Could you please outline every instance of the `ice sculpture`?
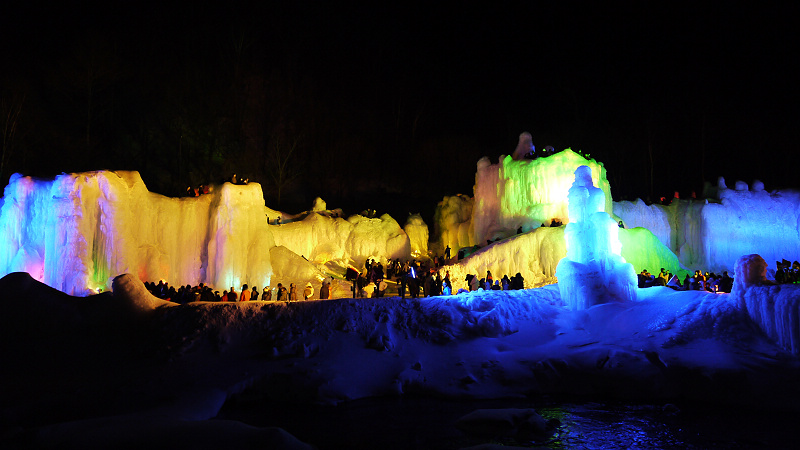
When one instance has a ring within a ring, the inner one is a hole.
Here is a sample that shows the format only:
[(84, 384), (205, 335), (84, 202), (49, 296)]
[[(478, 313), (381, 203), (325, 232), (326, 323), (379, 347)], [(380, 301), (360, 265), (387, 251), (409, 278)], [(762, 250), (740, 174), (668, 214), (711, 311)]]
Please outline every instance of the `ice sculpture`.
[(636, 299), (637, 278), (632, 265), (625, 262), (621, 255), (621, 246), (618, 235), (619, 231), (618, 225), (605, 211), (607, 197), (603, 190), (593, 185), (591, 171), (588, 166), (581, 166), (575, 171), (574, 182), (569, 191), (568, 211), (570, 221), (565, 230), (567, 256), (559, 262), (556, 271), (560, 291), (564, 304), (574, 310), (585, 309), (597, 304), (632, 301)]
[(524, 132), (520, 134), (517, 146), (511, 157), (515, 160), (521, 160), (525, 159), (529, 155), (535, 155), (535, 147), (532, 142), (532, 136), (529, 132)]
[[(437, 210), (437, 240), (443, 248), (448, 245), (454, 249), (475, 245), (484, 245), (487, 241), (515, 234), (521, 228), (526, 232), (544, 224), (549, 225), (553, 219), (566, 223), (568, 219), (567, 194), (572, 183), (574, 170), (581, 165), (591, 166), (592, 178), (595, 184), (607, 194), (604, 209), (607, 213), (612, 211), (610, 188), (605, 169), (601, 163), (587, 158), (568, 149), (555, 154), (531, 160), (515, 160), (510, 156), (502, 156), (497, 164), (493, 164), (485, 157), (478, 161), (473, 201), (465, 201), (462, 196), (445, 198)], [(453, 211), (456, 206), (466, 208), (462, 213)], [(464, 220), (464, 216), (469, 217), (469, 224)]]

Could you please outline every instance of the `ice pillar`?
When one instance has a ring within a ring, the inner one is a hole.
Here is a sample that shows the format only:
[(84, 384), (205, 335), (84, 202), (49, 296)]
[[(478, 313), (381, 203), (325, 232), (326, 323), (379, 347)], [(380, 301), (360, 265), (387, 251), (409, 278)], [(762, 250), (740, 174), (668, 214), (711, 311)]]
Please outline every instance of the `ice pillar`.
[(567, 256), (559, 262), (556, 272), (560, 292), (565, 305), (574, 310), (588, 308), (594, 305), (603, 303), (633, 301), (636, 297), (637, 278), (633, 266), (625, 262), (621, 255), (621, 247), (618, 224), (605, 212), (606, 193), (593, 185), (591, 170), (588, 166), (579, 166), (575, 172), (575, 179), (568, 193), (568, 209), (569, 221), (565, 230)]

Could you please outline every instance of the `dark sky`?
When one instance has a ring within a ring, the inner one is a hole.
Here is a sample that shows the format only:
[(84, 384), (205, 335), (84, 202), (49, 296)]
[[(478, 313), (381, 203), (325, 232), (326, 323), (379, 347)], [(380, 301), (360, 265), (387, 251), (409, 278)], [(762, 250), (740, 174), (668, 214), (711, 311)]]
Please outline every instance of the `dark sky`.
[[(520, 132), (531, 131), (535, 146), (581, 149), (605, 164), (616, 199), (701, 192), (703, 181), (762, 179), (768, 189), (800, 187), (797, 177), (800, 112), (797, 83), (798, 45), (797, 9), (787, 2), (737, 9), (726, 4), (676, 5), (665, 2), (547, 2), (499, 2), (466, 8), (374, 2), (359, 7), (302, 1), (294, 2), (236, 2), (235, 6), (204, 2), (151, 6), (138, 2), (113, 2), (101, 7), (1, 6), (4, 67), (1, 74), (5, 117), (10, 106), (22, 104), (18, 132), (6, 146), (2, 182), (13, 172), (40, 175), (104, 168), (140, 170), (150, 189), (173, 195), (180, 187), (238, 172), (264, 184), (267, 203), (290, 211), (307, 207), (316, 195), (349, 213), (368, 207), (389, 212), (402, 223), (408, 211), (430, 217), (441, 196), (471, 192), (477, 159), (512, 152)], [(278, 203), (274, 148), (289, 149), (296, 145), (284, 172), (299, 175), (284, 183)]]

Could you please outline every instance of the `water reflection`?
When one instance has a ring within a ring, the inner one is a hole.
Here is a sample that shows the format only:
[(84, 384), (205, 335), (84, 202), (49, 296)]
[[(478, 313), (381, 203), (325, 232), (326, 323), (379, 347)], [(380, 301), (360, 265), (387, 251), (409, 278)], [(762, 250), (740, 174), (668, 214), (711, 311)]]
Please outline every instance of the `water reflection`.
[[(726, 449), (791, 448), (795, 442), (794, 426), (800, 419), (800, 414), (757, 411), (745, 408), (719, 407), (704, 405), (651, 405), (600, 403), (546, 403), (520, 399), (510, 400), (459, 401), (406, 397), (365, 399), (332, 406), (251, 401), (230, 401), (217, 418), (240, 421), (257, 426), (277, 426), (320, 449), (456, 449), (488, 444), (546, 449)], [(553, 437), (545, 442), (520, 442), (510, 438), (479, 438), (465, 435), (454, 426), (460, 417), (478, 409), (503, 409), (507, 408), (533, 408), (547, 420), (557, 419), (559, 424)]]

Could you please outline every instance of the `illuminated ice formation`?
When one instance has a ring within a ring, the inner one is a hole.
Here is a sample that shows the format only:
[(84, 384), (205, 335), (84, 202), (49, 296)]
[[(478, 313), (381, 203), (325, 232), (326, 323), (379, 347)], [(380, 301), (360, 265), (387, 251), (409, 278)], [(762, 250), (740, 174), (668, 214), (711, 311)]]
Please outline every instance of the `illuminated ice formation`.
[[(200, 197), (172, 198), (149, 192), (138, 173), (99, 171), (58, 176), (53, 180), (41, 180), (15, 175), (11, 177), (0, 206), (0, 276), (17, 271), (28, 272), (36, 279), (69, 294), (80, 295), (111, 287), (111, 280), (119, 274), (131, 273), (146, 281), (164, 280), (174, 285), (207, 283), (221, 291), (244, 284), (260, 287), (278, 283), (303, 285), (343, 271), (349, 265), (363, 266), (365, 259), (410, 258), (409, 236), (388, 214), (376, 220), (356, 215), (345, 220), (326, 210), (325, 202), (317, 198), (312, 211), (293, 216), (266, 208), (260, 184), (235, 185), (227, 183)], [(418, 242), (423, 238), (421, 219), (412, 225)], [(282, 225), (267, 225), (267, 216), (274, 223), (279, 216), (284, 218)], [(426, 249), (417, 242), (421, 252)]]
[[(502, 156), (497, 164), (492, 164), (486, 156), (478, 162), (473, 202), (460, 198), (446, 197), (437, 209), (437, 239), (443, 248), (448, 245), (454, 249), (478, 244), (483, 245), (486, 241), (513, 235), (521, 227), (524, 232), (543, 225), (549, 225), (554, 218), (564, 224), (568, 221), (567, 194), (572, 183), (574, 170), (583, 164), (591, 168), (593, 182), (607, 194), (604, 209), (607, 213), (612, 211), (610, 188), (603, 165), (593, 160), (589, 160), (567, 148), (553, 155), (532, 160), (515, 160), (510, 156)], [(464, 218), (464, 212), (454, 213), (454, 206), (471, 207), (468, 225)]]
[(800, 193), (793, 191), (777, 191), (770, 193), (764, 190), (763, 183), (756, 181), (750, 189), (742, 182), (736, 182), (736, 189), (727, 189), (724, 179), (720, 178), (714, 197), (708, 200), (673, 200), (669, 206), (647, 205), (640, 200), (633, 202), (619, 202), (614, 204), (614, 213), (621, 218), (628, 227), (646, 227), (677, 255), (684, 266), (719, 273), (724, 270), (732, 272), (737, 259), (742, 255), (758, 253), (771, 263), (785, 258), (791, 260), (800, 259), (800, 236), (797, 231), (800, 220)]
[(637, 278), (632, 265), (625, 262), (621, 256), (621, 244), (618, 237), (619, 229), (617, 223), (605, 211), (607, 196), (603, 190), (594, 186), (592, 181), (591, 170), (588, 166), (581, 166), (575, 172), (573, 185), (569, 190), (569, 213), (570, 223), (566, 226), (565, 235), (567, 255), (558, 265), (556, 272), (560, 291), (564, 304), (574, 310), (586, 309), (596, 304), (631, 301), (636, 299)]
[(419, 214), (414, 214), (409, 216), (404, 227), (405, 232), (409, 238), (410, 244), (411, 255), (416, 258), (422, 257), (428, 255), (428, 248), (429, 232), (428, 227), (422, 218)]
[(739, 257), (735, 265), (734, 285), (731, 295), (738, 304), (768, 336), (785, 349), (795, 354), (800, 354), (800, 286), (792, 284), (776, 284), (766, 279), (767, 267), (766, 261), (759, 254), (752, 254)]
[(53, 287), (70, 294), (85, 294), (93, 290), (109, 288), (112, 277), (125, 273), (135, 273), (143, 280), (167, 280), (175, 284), (204, 282), (219, 286), (238, 286), (243, 278), (262, 285), (267, 283), (272, 272), (268, 250), (274, 245), (265, 221), (263, 197), (259, 184), (239, 186), (225, 184), (211, 194), (193, 198), (169, 198), (149, 192), (137, 172), (101, 172), (62, 174), (51, 180), (39, 180), (14, 174), (5, 190), (0, 219), (0, 275), (22, 270)]
[[(604, 192), (603, 210), (609, 213), (611, 206), (609, 187), (603, 166), (567, 149), (557, 154), (532, 160), (515, 161), (504, 157), (499, 164), (491, 165), (485, 157), (478, 163), (474, 199), (465, 195), (445, 197), (436, 208), (434, 219), (434, 231), (440, 253), (448, 244), (453, 250), (478, 245), (481, 249), (451, 270), (455, 290), (466, 286), (462, 282), (467, 273), (482, 275), (489, 269), (494, 274), (523, 274), (527, 288), (555, 282), (555, 267), (566, 254), (563, 231), (559, 228), (539, 227), (554, 218), (564, 223), (569, 221), (567, 204), (569, 189), (574, 179), (574, 172), (581, 164), (592, 168), (592, 182)], [(619, 238), (622, 243), (622, 256), (639, 272), (644, 269), (655, 271), (663, 267), (677, 274), (681, 268), (677, 257), (649, 231), (643, 228), (620, 230)], [(484, 228), (487, 239), (478, 241), (473, 227)], [(487, 245), (487, 240), (513, 235), (517, 236)], [(533, 235), (523, 238), (516, 234), (520, 231), (522, 236)]]
[[(556, 283), (556, 269), (560, 260), (566, 256), (566, 248), (564, 236), (564, 227), (541, 227), (535, 230), (494, 243), (479, 250), (455, 264), (448, 266), (455, 293), (460, 289), (469, 289), (465, 279), (467, 274), (484, 276), (488, 269), (496, 276), (522, 274), (526, 288), (538, 287), (548, 284)], [(677, 275), (681, 269), (677, 257), (651, 233), (642, 227), (633, 229), (619, 229), (619, 239), (622, 245), (621, 254), (624, 259), (633, 266), (636, 273), (644, 269), (664, 268)]]
[(396, 221), (390, 216), (385, 214), (379, 218), (371, 218), (355, 215), (346, 219), (329, 217), (318, 214), (310, 214), (301, 220), (279, 226), (270, 227), (276, 245), (284, 247), (316, 264), (326, 264), (330, 262), (336, 262), (345, 267), (350, 264), (360, 268), (364, 266), (365, 261), (370, 258), (385, 262), (387, 258), (409, 258), (411, 253), (409, 237)]
[(459, 249), (465, 247), (469, 247), (475, 244), (473, 237), (472, 224), (471, 220), (474, 201), (473, 198), (462, 194), (452, 196), (445, 196), (436, 208), (434, 215), (434, 235), (442, 245), (440, 250), (449, 245), (454, 250), (453, 253)]
[(512, 155), (513, 160), (521, 160), (525, 159), (526, 155), (535, 155), (535, 147), (532, 142), (532, 138), (531, 134), (527, 132), (520, 133), (518, 144), (515, 150)]

